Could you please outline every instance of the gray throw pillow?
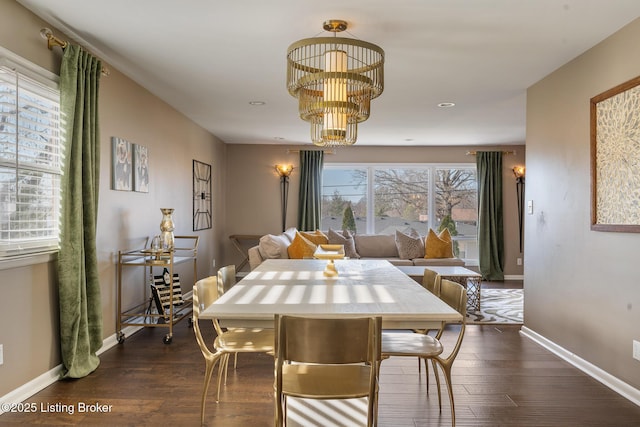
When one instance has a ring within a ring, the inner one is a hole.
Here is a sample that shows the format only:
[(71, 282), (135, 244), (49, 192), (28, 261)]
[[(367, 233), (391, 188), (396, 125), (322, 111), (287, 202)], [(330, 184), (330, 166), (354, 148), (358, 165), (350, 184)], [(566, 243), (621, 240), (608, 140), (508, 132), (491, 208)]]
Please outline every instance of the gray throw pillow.
[(349, 235), (348, 237), (333, 230), (330, 228), (327, 234), (329, 244), (337, 244), (344, 245), (345, 251), (345, 256), (350, 258), (354, 258), (356, 259), (360, 257), (356, 250), (355, 245), (354, 239)]
[(399, 256), (402, 259), (406, 259), (423, 258), (425, 254), (425, 248), (422, 239), (415, 229), (412, 228), (409, 235), (396, 230), (395, 240)]

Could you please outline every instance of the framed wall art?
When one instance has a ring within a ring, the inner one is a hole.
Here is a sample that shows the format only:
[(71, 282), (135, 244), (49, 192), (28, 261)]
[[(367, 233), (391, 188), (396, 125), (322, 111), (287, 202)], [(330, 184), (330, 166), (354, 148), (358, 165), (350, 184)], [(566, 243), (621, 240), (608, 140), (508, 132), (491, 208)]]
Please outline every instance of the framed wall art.
[(591, 229), (597, 231), (630, 232), (640, 232), (640, 77), (637, 77), (592, 98), (590, 104), (591, 128)]
[(148, 152), (148, 147), (137, 144), (133, 144), (133, 187), (134, 191), (138, 192), (149, 193), (149, 175)]
[(212, 228), (212, 197), (211, 190), (212, 186), (211, 173), (211, 165), (193, 159), (193, 231), (208, 229)]
[(116, 137), (112, 137), (112, 190), (128, 191), (132, 190), (133, 181), (132, 158), (132, 144), (124, 139)]

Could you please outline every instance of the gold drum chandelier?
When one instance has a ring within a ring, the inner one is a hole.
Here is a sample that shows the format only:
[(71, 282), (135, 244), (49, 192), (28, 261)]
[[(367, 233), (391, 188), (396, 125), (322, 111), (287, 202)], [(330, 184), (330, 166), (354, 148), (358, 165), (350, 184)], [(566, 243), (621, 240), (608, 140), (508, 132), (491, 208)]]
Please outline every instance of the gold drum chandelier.
[(311, 138), (314, 145), (327, 146), (353, 145), (357, 138), (357, 124), (368, 119), (370, 112), (370, 101), (383, 93), (383, 75), (384, 51), (376, 45), (356, 39), (337, 37), (336, 34), (347, 29), (347, 22), (339, 20), (328, 20), (323, 25), (324, 30), (335, 33), (333, 37), (322, 37), (303, 39), (290, 45), (287, 54), (287, 87), (290, 94), (299, 99), (299, 114), (302, 119), (311, 123)]

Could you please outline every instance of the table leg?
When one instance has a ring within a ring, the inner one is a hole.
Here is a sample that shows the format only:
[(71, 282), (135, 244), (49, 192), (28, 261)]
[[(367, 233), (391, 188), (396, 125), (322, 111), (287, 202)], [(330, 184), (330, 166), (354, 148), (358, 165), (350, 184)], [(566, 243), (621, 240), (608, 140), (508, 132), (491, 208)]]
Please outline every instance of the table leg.
[(444, 277), (461, 285), (464, 286), (467, 291), (467, 295), (468, 299), (467, 306), (479, 311), (481, 304), (481, 277), (456, 276)]
[(468, 300), (468, 305), (474, 308), (479, 312), (481, 305), (481, 278), (468, 278), (466, 286), (467, 290)]

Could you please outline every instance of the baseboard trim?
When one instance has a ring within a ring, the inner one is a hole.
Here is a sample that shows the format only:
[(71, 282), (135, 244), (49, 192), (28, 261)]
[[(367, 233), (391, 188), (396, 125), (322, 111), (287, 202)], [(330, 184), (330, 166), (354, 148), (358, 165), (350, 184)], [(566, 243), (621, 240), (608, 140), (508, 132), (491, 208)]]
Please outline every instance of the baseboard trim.
[(522, 275), (505, 275), (504, 278), (504, 280), (518, 280), (522, 281), (524, 280), (524, 276)]
[[(8, 403), (20, 403), (59, 380), (62, 374), (63, 368), (61, 364), (55, 367), (16, 389), (1, 397), (0, 400), (3, 404)], [(4, 404), (0, 410), (0, 414), (4, 413)]]
[[(5, 403), (19, 403), (24, 401), (59, 380), (63, 372), (63, 366), (60, 364), (23, 385), (1, 397), (0, 402)], [(118, 344), (117, 338), (117, 334), (113, 334), (103, 340), (103, 347), (95, 353), (99, 355), (103, 353)], [(124, 327), (122, 331), (126, 336), (130, 336), (142, 329), (142, 327), (136, 326)], [(5, 412), (0, 407), (0, 415)]]
[(520, 329), (520, 334), (532, 340), (593, 378), (629, 400), (640, 407), (640, 390), (635, 388), (614, 376), (558, 345), (552, 341), (530, 329), (525, 326)]

